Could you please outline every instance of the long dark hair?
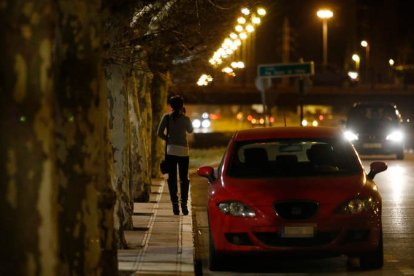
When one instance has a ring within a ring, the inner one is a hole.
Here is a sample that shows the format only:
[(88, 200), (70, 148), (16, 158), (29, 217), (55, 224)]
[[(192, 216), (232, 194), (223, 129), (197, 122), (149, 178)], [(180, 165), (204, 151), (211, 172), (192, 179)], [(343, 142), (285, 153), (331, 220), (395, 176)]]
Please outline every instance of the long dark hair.
[(169, 98), (169, 103), (173, 111), (172, 115), (173, 119), (177, 118), (182, 112), (184, 104), (183, 98), (179, 95), (175, 95)]

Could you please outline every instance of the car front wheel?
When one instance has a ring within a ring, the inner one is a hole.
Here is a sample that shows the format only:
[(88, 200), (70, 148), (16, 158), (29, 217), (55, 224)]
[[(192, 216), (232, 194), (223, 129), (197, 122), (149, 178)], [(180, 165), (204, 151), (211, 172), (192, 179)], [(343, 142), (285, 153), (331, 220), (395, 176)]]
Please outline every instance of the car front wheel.
[(224, 255), (218, 253), (215, 248), (213, 239), (210, 230), (209, 232), (209, 269), (212, 271), (220, 271), (224, 269), (225, 268), (226, 260)]
[(362, 256), (360, 256), (360, 267), (363, 269), (378, 269), (382, 267), (383, 265), (384, 260), (383, 251), (383, 244), (382, 231), (381, 234), (380, 240), (378, 246), (375, 251), (369, 252), (368, 252)]

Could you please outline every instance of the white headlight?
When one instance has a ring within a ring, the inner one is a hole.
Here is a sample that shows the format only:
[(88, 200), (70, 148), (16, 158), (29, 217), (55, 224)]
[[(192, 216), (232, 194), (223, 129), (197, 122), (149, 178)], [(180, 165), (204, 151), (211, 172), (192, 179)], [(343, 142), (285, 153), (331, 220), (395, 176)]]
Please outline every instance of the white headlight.
[(204, 128), (206, 128), (210, 127), (211, 123), (209, 119), (205, 119), (201, 122), (201, 126)]
[(376, 205), (374, 201), (371, 197), (367, 198), (355, 198), (349, 201), (343, 206), (342, 211), (343, 211), (350, 214), (360, 214), (358, 213), (374, 210), (374, 209)]
[(353, 141), (358, 140), (358, 135), (352, 131), (348, 130), (344, 132), (344, 137), (349, 141)]
[(198, 119), (194, 119), (192, 122), (193, 127), (196, 128), (200, 128), (201, 124), (201, 121)]
[(243, 217), (253, 217), (255, 216), (255, 212), (247, 206), (242, 203), (238, 201), (226, 201), (228, 202), (223, 202), (218, 204), (219, 209), (225, 214), (234, 216)]
[(308, 124), (308, 122), (305, 118), (304, 121), (303, 119), (301, 123), (302, 125), (303, 126), (307, 126)]
[(400, 131), (395, 131), (391, 132), (388, 136), (387, 134), (386, 139), (392, 141), (397, 142), (401, 142), (403, 139), (403, 133)]

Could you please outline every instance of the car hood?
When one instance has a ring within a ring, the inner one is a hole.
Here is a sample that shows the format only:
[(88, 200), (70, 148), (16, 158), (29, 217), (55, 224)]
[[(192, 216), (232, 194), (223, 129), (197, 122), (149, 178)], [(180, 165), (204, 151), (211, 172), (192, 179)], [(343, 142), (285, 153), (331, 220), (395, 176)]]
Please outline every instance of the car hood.
[(400, 126), (397, 122), (377, 121), (373, 120), (369, 121), (365, 120), (361, 120), (361, 121), (348, 124), (347, 127), (349, 129), (357, 132), (358, 133), (380, 133), (385, 134), (389, 132), (391, 130), (400, 128)]
[(359, 194), (366, 183), (366, 179), (362, 172), (361, 174), (349, 176), (330, 176), (295, 178), (259, 179), (252, 180), (229, 178), (224, 178), (222, 182), (226, 184), (222, 186), (225, 192), (227, 199), (239, 200), (248, 204), (259, 206), (272, 204), (277, 201), (294, 200), (307, 200), (316, 201), (322, 203), (335, 203), (347, 200), (354, 197)]

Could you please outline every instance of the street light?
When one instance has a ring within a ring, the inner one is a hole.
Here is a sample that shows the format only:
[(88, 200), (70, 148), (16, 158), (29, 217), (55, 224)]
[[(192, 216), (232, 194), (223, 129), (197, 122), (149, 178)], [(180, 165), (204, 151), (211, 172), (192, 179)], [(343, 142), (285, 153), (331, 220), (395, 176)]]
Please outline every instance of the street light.
[(327, 25), (328, 19), (329, 19), (333, 17), (333, 12), (330, 10), (326, 9), (322, 9), (317, 11), (317, 16), (322, 19), (323, 37), (323, 63), (325, 67), (327, 65), (328, 55), (328, 44), (327, 40), (328, 32), (328, 23)]
[(368, 42), (366, 40), (362, 40), (361, 42), (361, 46), (363, 47), (367, 47), (368, 46)]
[[(267, 12), (264, 8), (259, 7), (254, 11), (249, 10), (251, 9), (245, 8), (241, 9), (242, 16), (238, 17), (234, 29), (223, 42), (220, 48), (215, 51), (209, 60), (210, 64), (217, 68), (222, 67), (222, 71), (228, 75), (235, 76), (233, 69), (229, 66), (224, 66), (225, 60), (236, 54), (246, 62), (246, 64), (238, 62), (236, 68), (241, 69), (245, 68), (249, 64), (253, 63), (252, 53), (246, 53), (249, 52), (255, 52), (253, 48), (254, 34), (255, 30), (261, 22), (261, 18), (265, 16)], [(205, 85), (206, 77), (201, 75), (199, 84)], [(249, 46), (251, 51), (247, 51)]]
[(365, 79), (368, 80), (369, 72), (369, 63), (370, 47), (369, 43), (365, 40), (362, 40), (360, 44), (364, 49), (365, 47)]
[(359, 71), (360, 62), (360, 58), (358, 54), (353, 54), (352, 57), (352, 59), (355, 63), (355, 67), (356, 71)]
[(264, 8), (259, 7), (257, 10), (257, 12), (259, 16), (265, 16), (267, 12), (266, 11)]
[(389, 66), (390, 71), (389, 69), (389, 74), (391, 82), (393, 82), (394, 75), (393, 70), (394, 72), (393, 68), (395, 64), (395, 60), (391, 58), (388, 61), (390, 68)]

